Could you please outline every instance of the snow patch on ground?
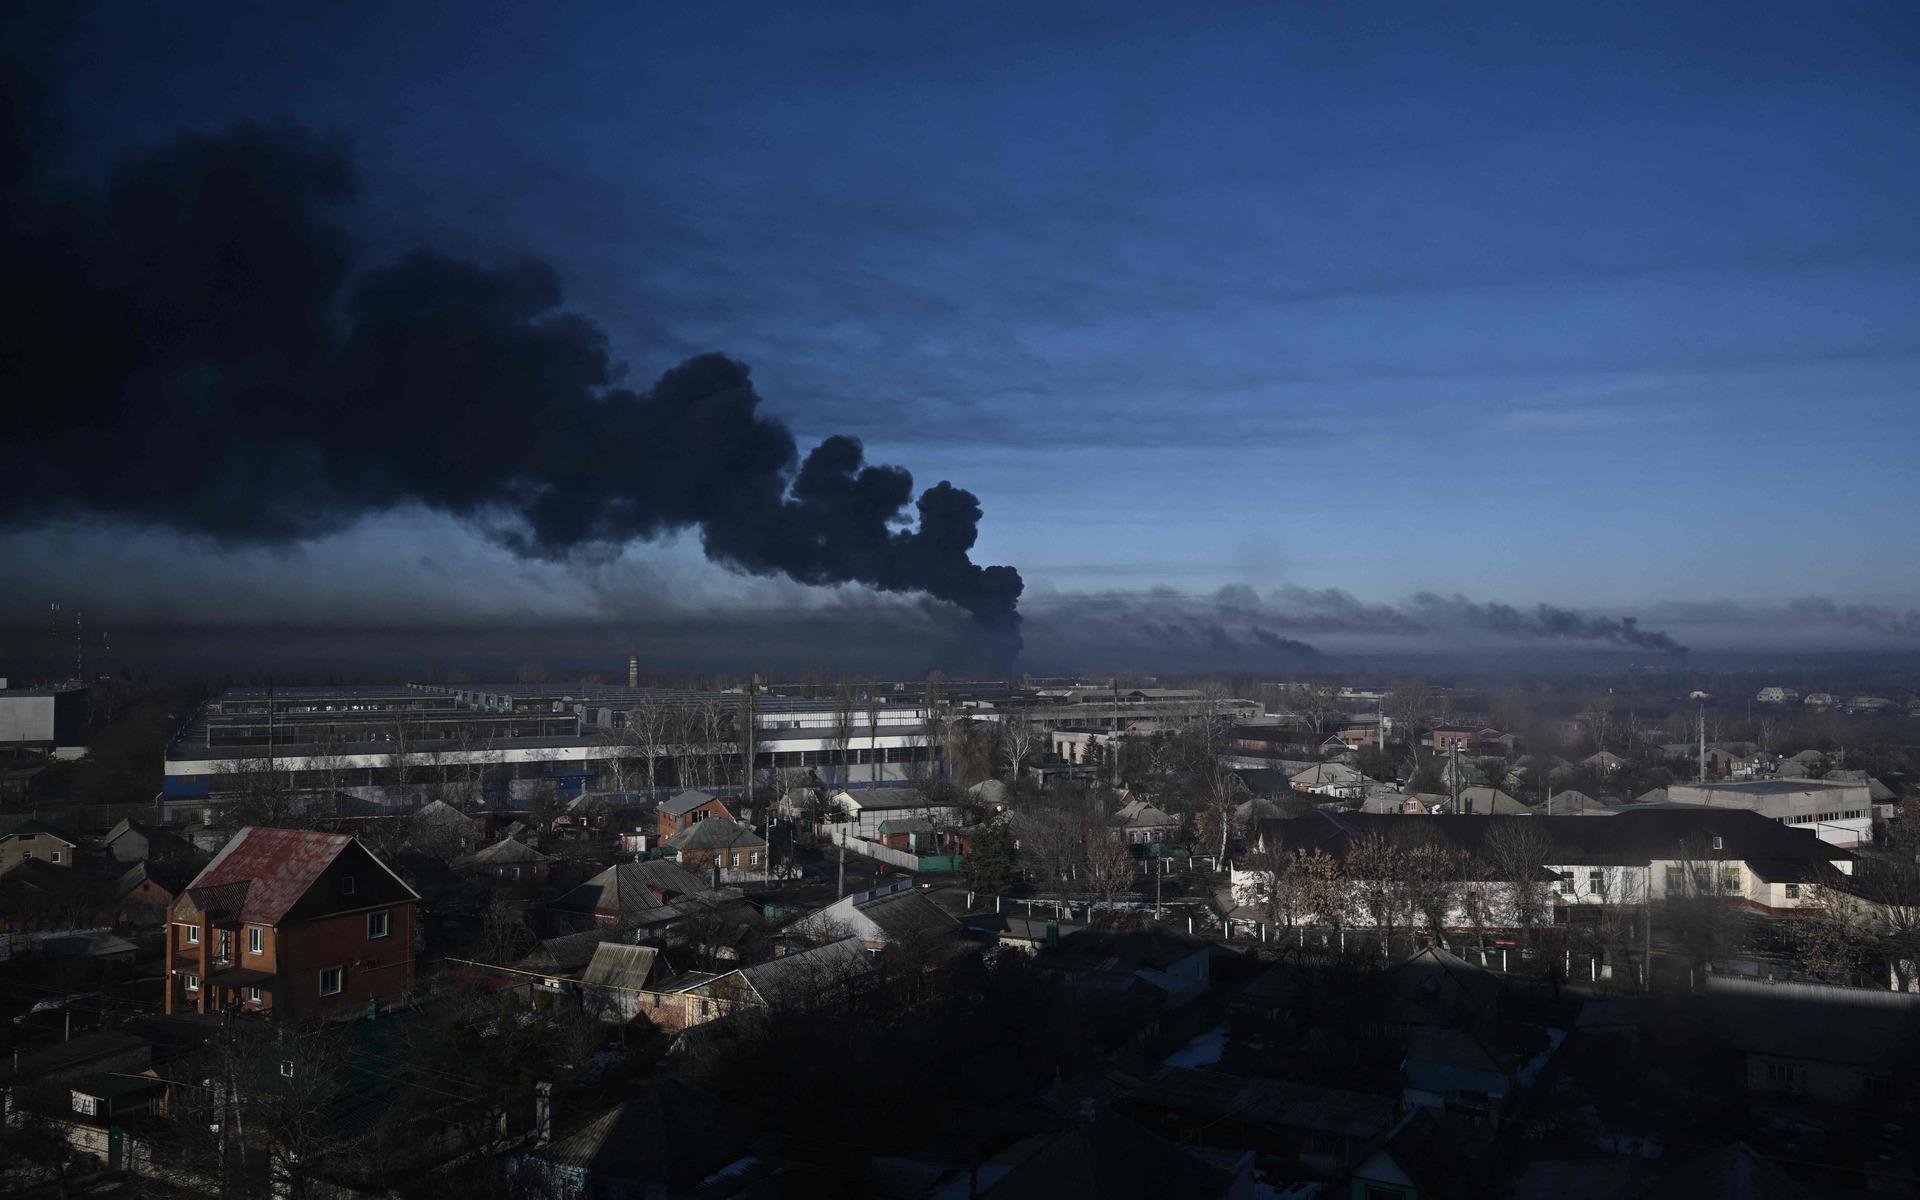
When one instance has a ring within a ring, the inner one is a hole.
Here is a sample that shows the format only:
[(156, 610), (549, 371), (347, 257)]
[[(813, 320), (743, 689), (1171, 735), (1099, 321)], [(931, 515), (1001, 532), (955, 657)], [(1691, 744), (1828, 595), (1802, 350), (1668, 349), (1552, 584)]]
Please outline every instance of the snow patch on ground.
[(1227, 1032), (1223, 1024), (1198, 1036), (1165, 1060), (1165, 1065), (1186, 1068), (1195, 1068), (1217, 1064), (1224, 1056)]
[(1564, 1041), (1567, 1035), (1563, 1030), (1549, 1028), (1544, 1030), (1548, 1040), (1548, 1045), (1521, 1067), (1517, 1073), (1520, 1087), (1532, 1087), (1548, 1060)]

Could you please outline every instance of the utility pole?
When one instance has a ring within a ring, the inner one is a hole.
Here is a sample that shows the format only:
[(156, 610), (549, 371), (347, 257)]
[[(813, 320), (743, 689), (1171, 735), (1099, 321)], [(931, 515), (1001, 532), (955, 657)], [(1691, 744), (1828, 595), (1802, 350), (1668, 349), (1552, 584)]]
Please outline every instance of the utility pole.
[(1698, 726), (1698, 781), (1703, 784), (1706, 782), (1706, 772), (1707, 766), (1704, 715), (1704, 699), (1699, 703), (1697, 716)]
[(843, 840), (839, 845), (838, 870), (838, 875), (836, 893), (836, 899), (844, 897), (845, 893), (844, 883), (845, 879), (845, 844)]
[(1458, 815), (1462, 813), (1460, 797), (1460, 782), (1458, 748), (1458, 740), (1454, 739), (1450, 746), (1450, 786), (1451, 800), (1454, 813)]

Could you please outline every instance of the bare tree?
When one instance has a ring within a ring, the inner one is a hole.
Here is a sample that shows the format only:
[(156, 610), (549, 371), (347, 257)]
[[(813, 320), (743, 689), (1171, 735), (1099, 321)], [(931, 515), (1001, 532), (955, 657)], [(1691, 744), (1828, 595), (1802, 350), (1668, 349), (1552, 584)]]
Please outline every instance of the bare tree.
[(1290, 705), (1309, 726), (1308, 746), (1318, 746), (1323, 725), (1328, 719), (1345, 711), (1345, 705), (1340, 696), (1338, 687), (1329, 683), (1303, 682), (1293, 685), (1290, 696)]
[(838, 680), (835, 692), (833, 711), (833, 739), (839, 755), (841, 769), (837, 785), (842, 788), (850, 784), (849, 756), (854, 735), (857, 707), (856, 688), (853, 680), (843, 677)]
[(1011, 712), (999, 722), (999, 757), (1010, 779), (1017, 781), (1027, 761), (1034, 755), (1045, 740), (1045, 731), (1031, 721), (1025, 713)]
[(1385, 835), (1370, 833), (1350, 843), (1344, 860), (1344, 871), (1358, 908), (1381, 934), (1383, 953), (1388, 950), (1407, 906), (1407, 879), (1409, 866), (1404, 848)]
[(1413, 917), (1425, 920), (1429, 935), (1436, 944), (1445, 946), (1447, 926), (1457, 901), (1463, 866), (1460, 854), (1441, 838), (1416, 842), (1405, 851), (1407, 897)]
[(1086, 830), (1086, 891), (1091, 898), (1109, 911), (1132, 894), (1138, 871), (1122, 831), (1110, 823), (1092, 826)]
[[(1387, 714), (1402, 731), (1417, 768), (1418, 758), (1417, 726), (1428, 718), (1433, 708), (1433, 696), (1431, 688), (1423, 682), (1415, 680), (1402, 683), (1392, 689), (1385, 698), (1383, 706)], [(1382, 730), (1380, 742), (1383, 751), (1388, 747)]]
[(1545, 885), (1545, 871), (1552, 853), (1552, 845), (1545, 833), (1528, 817), (1497, 818), (1481, 843), (1487, 866), (1505, 891), (1506, 915), (1527, 941), (1531, 941), (1533, 933), (1550, 911)]

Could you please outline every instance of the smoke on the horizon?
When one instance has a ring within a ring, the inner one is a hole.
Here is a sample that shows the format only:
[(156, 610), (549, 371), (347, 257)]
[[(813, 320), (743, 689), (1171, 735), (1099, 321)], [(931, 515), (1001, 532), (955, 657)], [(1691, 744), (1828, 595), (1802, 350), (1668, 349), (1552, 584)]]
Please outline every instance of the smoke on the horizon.
[(745, 572), (927, 595), (963, 608), (1007, 659), (1018, 648), (1020, 573), (971, 561), (982, 510), (974, 494), (943, 481), (917, 494), (906, 469), (868, 463), (856, 437), (831, 436), (801, 458), (791, 430), (763, 412), (745, 365), (717, 353), (689, 359), (646, 388), (627, 389), (601, 329), (566, 309), (556, 272), (537, 261), (496, 268), (423, 251), (364, 269), (338, 216), (356, 188), (346, 147), (291, 125), (240, 124), (221, 134), (188, 136), (121, 162), (103, 190), (57, 187), (49, 177), (50, 123), (22, 79), (0, 70), (0, 256), (9, 266), (7, 319), (0, 323), (0, 387), (10, 399), (0, 429), (0, 523), (18, 526), (81, 513), (172, 529), (228, 546), (293, 545), (409, 504), (451, 514), (527, 559), (580, 559), (691, 528), (710, 558)]
[(1182, 656), (1205, 661), (1241, 660), (1248, 666), (1299, 663), (1317, 656), (1316, 646), (1290, 635), (1381, 635), (1393, 637), (1475, 636), (1507, 640), (1599, 643), (1683, 655), (1687, 649), (1665, 633), (1641, 629), (1634, 618), (1591, 615), (1549, 605), (1526, 608), (1421, 592), (1402, 604), (1365, 603), (1342, 590), (1281, 587), (1264, 595), (1238, 584), (1203, 595), (1165, 589), (1140, 592), (1062, 593), (1035, 598), (1029, 605), (1037, 636), (1087, 655), (1104, 646), (1123, 659), (1130, 653), (1158, 662)]

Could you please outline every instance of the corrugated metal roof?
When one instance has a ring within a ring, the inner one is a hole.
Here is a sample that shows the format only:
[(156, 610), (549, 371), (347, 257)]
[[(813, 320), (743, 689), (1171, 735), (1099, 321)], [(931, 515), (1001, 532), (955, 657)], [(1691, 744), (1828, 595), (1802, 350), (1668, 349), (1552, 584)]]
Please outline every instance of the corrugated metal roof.
[(315, 831), (251, 826), (241, 829), (187, 887), (188, 895), (203, 912), (229, 914), (249, 923), (276, 925), (336, 859), (356, 840), (352, 836)]
[(660, 952), (655, 947), (606, 942), (598, 945), (582, 977), (583, 983), (634, 990), (643, 989), (652, 974)]

